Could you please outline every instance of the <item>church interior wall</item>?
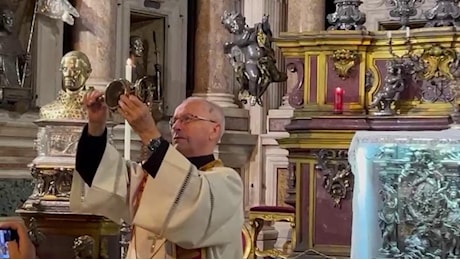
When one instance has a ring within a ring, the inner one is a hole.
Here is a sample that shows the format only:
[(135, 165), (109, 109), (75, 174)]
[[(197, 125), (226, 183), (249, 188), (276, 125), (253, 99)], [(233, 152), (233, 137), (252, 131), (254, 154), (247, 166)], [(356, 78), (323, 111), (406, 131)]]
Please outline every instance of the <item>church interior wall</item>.
[[(249, 119), (248, 132), (256, 137), (257, 141), (254, 148), (242, 147), (241, 153), (250, 154), (249, 159), (243, 166), (237, 168), (245, 182), (245, 209), (258, 205), (285, 206), (286, 193), (289, 174), (288, 170), (289, 156), (288, 150), (280, 147), (279, 140), (290, 137), (285, 128), (294, 114), (294, 109), (304, 107), (293, 107), (289, 102), (289, 96), (298, 84), (298, 73), (286, 70), (290, 60), (277, 49), (277, 58), (280, 59), (279, 66), (288, 73), (287, 83), (273, 85), (264, 98), (265, 106), (240, 105)], [(169, 87), (166, 91), (166, 114), (171, 115), (177, 105), (186, 97), (187, 73), (187, 1), (181, 0), (164, 1), (160, 9), (145, 8), (142, 0), (119, 1), (118, 11), (116, 45), (116, 70), (115, 77), (122, 77), (129, 47), (128, 35), (140, 35), (148, 42), (147, 46), (153, 46), (152, 31), (157, 31), (156, 37), (160, 51), (160, 63), (164, 69), (164, 84)], [(36, 111), (31, 111), (19, 116), (1, 109), (0, 120), (3, 128), (0, 132), (0, 189), (9, 191), (0, 197), (0, 215), (10, 215), (14, 210), (14, 204), (26, 198), (32, 191), (30, 171), (27, 165), (35, 156), (33, 140), (36, 136), (36, 127), (32, 122), (37, 119)], [(236, 1), (250, 26), (259, 22), (264, 13), (271, 13), (275, 37), (286, 31), (298, 34), (303, 32), (324, 30), (328, 26), (325, 17), (330, 10), (330, 5), (324, 6), (324, 0), (248, 0)], [(33, 70), (31, 82), (35, 87), (37, 96), (36, 103), (39, 107), (54, 100), (57, 92), (61, 87), (61, 78), (58, 68), (63, 52), (64, 27), (62, 22), (39, 16), (37, 22), (33, 44)], [(360, 8), (368, 16), (365, 25), (369, 31), (377, 31), (387, 24), (394, 23), (388, 13), (390, 7), (384, 4), (384, 0), (365, 0)], [(23, 6), (17, 14), (21, 19), (18, 25), (21, 42), (26, 46), (31, 17), (23, 13), (31, 10), (26, 1), (18, 1)], [(273, 226), (278, 232), (277, 246), (281, 246), (289, 236), (289, 224), (277, 223)], [(117, 126), (114, 133), (115, 144), (119, 150), (123, 150), (123, 126)], [(156, 60), (153, 48), (148, 48), (147, 70), (151, 73)], [(140, 144), (138, 136), (133, 136), (132, 147), (134, 157), (139, 156)], [(425, 10), (433, 7), (435, 0), (425, 0), (420, 9)], [(223, 144), (217, 154), (231, 154)], [(323, 5), (316, 14), (309, 7)], [(414, 19), (422, 19), (422, 12), (418, 12)], [(239, 162), (230, 162), (237, 165), (242, 158), (237, 158)], [(166, 125), (163, 130), (169, 131)]]

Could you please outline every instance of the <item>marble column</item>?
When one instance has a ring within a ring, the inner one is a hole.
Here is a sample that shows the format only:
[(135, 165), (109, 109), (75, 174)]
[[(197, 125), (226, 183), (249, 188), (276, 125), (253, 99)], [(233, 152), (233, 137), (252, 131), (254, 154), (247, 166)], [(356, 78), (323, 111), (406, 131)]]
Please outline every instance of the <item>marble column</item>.
[(81, 16), (75, 20), (75, 24), (72, 29), (73, 49), (83, 51), (89, 58), (92, 65), (92, 71), (91, 76), (88, 80), (87, 85), (99, 88), (104, 88), (107, 84), (115, 78), (116, 68), (116, 47), (117, 1), (111, 0), (76, 0), (75, 6)]
[[(264, 0), (264, 13), (269, 15), (269, 19), (273, 36), (275, 38), (279, 36), (280, 32), (286, 31), (287, 27), (287, 0)], [(268, 105), (267, 103), (269, 109), (277, 109), (281, 104), (281, 100), (285, 92), (286, 87), (286, 83), (285, 82), (281, 83), (273, 83), (268, 89)], [(283, 56), (276, 46), (274, 44), (275, 55), (277, 62), (277, 67), (281, 69), (285, 68), (285, 61)]]
[[(293, 32), (318, 31), (325, 30), (325, 19), (326, 15), (325, 10), (325, 0), (288, 0), (287, 31), (289, 32)], [(288, 76), (286, 93), (283, 98), (282, 104), (280, 109), (293, 109), (288, 102), (288, 95), (297, 82), (297, 74), (288, 72)]]
[(237, 107), (234, 101), (235, 97), (233, 89), (233, 70), (226, 56), (223, 52), (223, 46), (225, 42), (232, 39), (231, 34), (227, 32), (221, 23), (221, 18), (225, 10), (231, 11), (235, 10), (235, 0), (198, 0), (197, 21), (195, 48), (195, 60), (194, 91), (193, 96), (203, 97), (216, 103), (223, 107)]
[(325, 16), (326, 18), (325, 9), (326, 0), (288, 0), (288, 32), (294, 32), (315, 31), (324, 30), (325, 24)]

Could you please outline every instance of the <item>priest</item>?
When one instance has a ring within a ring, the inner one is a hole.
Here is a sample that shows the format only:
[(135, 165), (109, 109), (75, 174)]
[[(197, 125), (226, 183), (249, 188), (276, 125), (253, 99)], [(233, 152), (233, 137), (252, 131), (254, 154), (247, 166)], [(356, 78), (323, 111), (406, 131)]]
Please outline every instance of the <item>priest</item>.
[[(242, 247), (241, 232), (244, 221), (242, 180), (236, 171), (223, 165), (221, 161), (214, 158), (213, 152), (225, 129), (223, 110), (211, 102), (198, 98), (189, 98), (177, 107), (170, 123), (173, 140), (173, 146), (162, 138), (147, 106), (134, 95), (121, 95), (118, 112), (125, 118), (151, 152), (150, 158), (140, 164), (124, 160), (114, 147), (108, 142), (106, 123), (108, 113), (107, 106), (101, 101), (102, 92), (94, 90), (85, 95), (83, 102), (88, 111), (88, 123), (84, 128), (78, 144), (76, 159), (76, 172), (73, 179), (71, 198), (71, 211), (103, 215), (115, 222), (119, 223), (123, 220), (132, 225), (132, 237), (126, 258), (242, 258)], [(83, 196), (83, 182), (89, 186)]]

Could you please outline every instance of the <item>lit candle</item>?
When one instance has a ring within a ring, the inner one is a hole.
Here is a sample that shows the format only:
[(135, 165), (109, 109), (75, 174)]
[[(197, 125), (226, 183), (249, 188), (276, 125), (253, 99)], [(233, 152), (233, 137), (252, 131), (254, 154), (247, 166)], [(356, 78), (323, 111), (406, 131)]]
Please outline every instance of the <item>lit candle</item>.
[(388, 39), (390, 39), (391, 41), (392, 35), (391, 31), (388, 31), (387, 34)]
[(409, 38), (410, 36), (410, 27), (406, 27), (406, 38)]
[(335, 90), (335, 96), (334, 109), (334, 113), (341, 114), (343, 111), (343, 99), (344, 91), (342, 88), (338, 87)]
[[(130, 160), (130, 156), (131, 148), (130, 149), (131, 141), (131, 127), (128, 122), (129, 121), (125, 120), (124, 131), (124, 156), (125, 160)], [(131, 82), (132, 82), (132, 72), (133, 68), (131, 59), (128, 58), (126, 64), (125, 79)]]

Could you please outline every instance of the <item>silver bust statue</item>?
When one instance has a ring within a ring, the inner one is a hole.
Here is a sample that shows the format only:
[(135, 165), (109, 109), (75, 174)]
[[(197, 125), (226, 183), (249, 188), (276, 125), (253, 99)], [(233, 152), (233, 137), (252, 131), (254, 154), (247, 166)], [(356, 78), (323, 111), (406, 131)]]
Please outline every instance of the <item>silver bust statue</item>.
[(131, 36), (130, 39), (130, 58), (132, 62), (133, 68), (132, 81), (134, 82), (139, 79), (147, 75), (146, 66), (144, 66), (145, 58), (145, 48), (143, 39), (139, 36)]

